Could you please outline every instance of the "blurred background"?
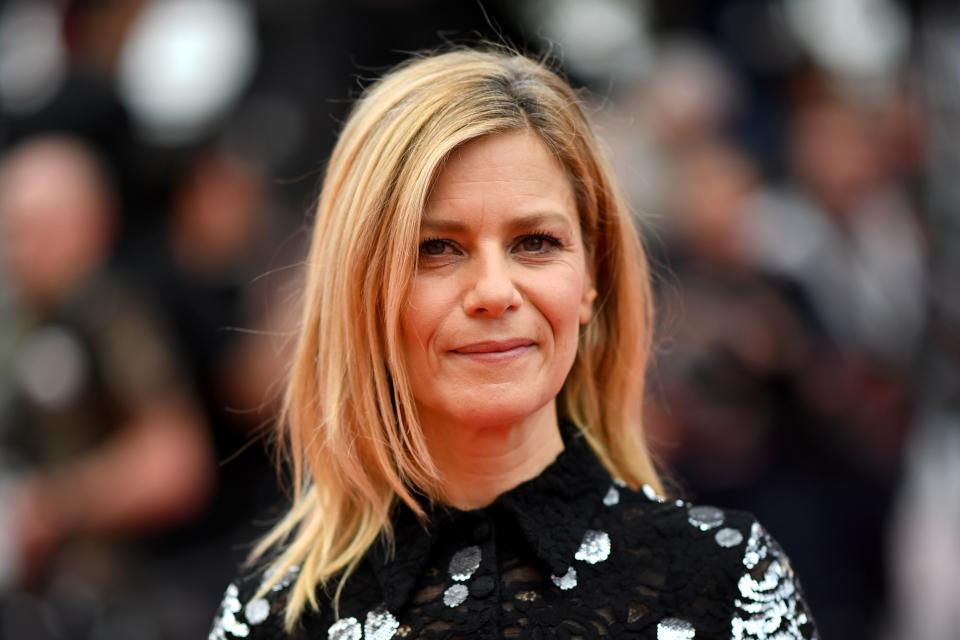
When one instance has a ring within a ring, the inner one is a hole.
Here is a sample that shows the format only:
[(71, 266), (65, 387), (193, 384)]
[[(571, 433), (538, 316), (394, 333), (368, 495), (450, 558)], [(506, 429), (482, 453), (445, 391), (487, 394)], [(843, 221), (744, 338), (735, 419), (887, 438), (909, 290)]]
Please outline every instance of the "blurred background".
[(657, 456), (673, 470), (672, 486), (697, 501), (753, 511), (784, 546), (799, 573), (824, 638), (960, 639), (960, 297), (960, 27), (957, 3), (885, 0), (493, 0), (449, 2), (438, 0), (0, 0), (0, 639), (172, 639), (204, 637), (223, 590), (253, 541), (283, 509), (265, 442), (280, 391), (311, 208), (327, 156), (352, 99), (375, 77), (414, 51), (456, 43), (503, 42), (552, 59), (585, 94), (589, 111), (631, 202), (653, 261), (659, 318), (647, 424)]

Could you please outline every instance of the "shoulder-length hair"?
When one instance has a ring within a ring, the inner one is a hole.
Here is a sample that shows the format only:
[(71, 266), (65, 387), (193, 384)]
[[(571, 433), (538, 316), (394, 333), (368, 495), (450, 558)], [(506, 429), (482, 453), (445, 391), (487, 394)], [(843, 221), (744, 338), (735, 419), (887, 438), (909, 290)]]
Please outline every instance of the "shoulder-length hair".
[(332, 153), (323, 183), (308, 258), (301, 325), (279, 425), (292, 476), (292, 507), (253, 551), (254, 560), (277, 548), (276, 581), (295, 565), (301, 566), (287, 603), (286, 623), (291, 628), (307, 607), (317, 608), (317, 587), (327, 588), (338, 576), (335, 604), (344, 584), (379, 535), (392, 541), (391, 512), (399, 500), (424, 517), (418, 495), (436, 501), (441, 483), (418, 420), (400, 343), (400, 318), (416, 270), (420, 222), (432, 185), (451, 151), (472, 140), (502, 131), (533, 130), (562, 164), (574, 188), (582, 233), (599, 294), (593, 318), (582, 330), (576, 359), (558, 399), (559, 414), (580, 429), (607, 470), (633, 487), (647, 482), (659, 491), (660, 484), (642, 435), (641, 418), (646, 363), (651, 343), (652, 312), (649, 276), (642, 246), (627, 207), (575, 94), (564, 80), (541, 63), (511, 52), (457, 50), (413, 59), (375, 82), (356, 104)]

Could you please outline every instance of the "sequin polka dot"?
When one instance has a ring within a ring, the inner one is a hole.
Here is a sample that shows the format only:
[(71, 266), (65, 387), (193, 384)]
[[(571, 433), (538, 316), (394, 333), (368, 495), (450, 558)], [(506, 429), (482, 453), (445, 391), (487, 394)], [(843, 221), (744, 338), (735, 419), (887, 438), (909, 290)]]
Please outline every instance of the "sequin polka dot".
[(212, 640), (225, 640), (228, 636), (234, 638), (246, 638), (249, 634), (249, 626), (236, 618), (242, 608), (239, 598), (239, 591), (236, 585), (231, 583), (227, 588), (221, 606), (221, 611), (208, 638)]
[(449, 567), (449, 572), (454, 580), (461, 581), (468, 580), (479, 567), (481, 559), (481, 551), (479, 546), (473, 545), (461, 550), (455, 553), (450, 562)]
[(347, 617), (339, 620), (329, 627), (328, 632), (328, 640), (360, 640), (362, 637), (362, 628), (358, 620), (353, 617)]
[(644, 484), (642, 487), (642, 491), (647, 498), (652, 501), (661, 501), (660, 497), (652, 486), (648, 484)]
[(580, 546), (575, 554), (575, 559), (586, 562), (590, 564), (596, 564), (605, 560), (609, 557), (611, 546), (609, 535), (605, 531), (589, 530), (585, 532)]
[(689, 508), (688, 513), (688, 520), (691, 525), (702, 531), (708, 531), (721, 525), (724, 521), (724, 514), (720, 509), (709, 506), (694, 506)]
[(695, 638), (695, 629), (690, 622), (677, 618), (667, 618), (660, 621), (657, 628), (657, 640), (691, 640)]
[(368, 613), (365, 620), (363, 630), (363, 636), (365, 640), (390, 640), (394, 635), (399, 627), (399, 623), (395, 617), (389, 612), (384, 609), (380, 608)]
[(715, 536), (715, 539), (718, 545), (725, 548), (730, 548), (739, 545), (743, 540), (743, 535), (739, 530), (732, 528), (724, 528), (719, 530)]
[(615, 486), (611, 486), (603, 499), (604, 506), (613, 506), (619, 503), (620, 495), (618, 490)]
[[(300, 565), (292, 565), (277, 582), (271, 587), (271, 591), (276, 592), (282, 591), (291, 585), (296, 579), (300, 570)], [(276, 566), (272, 566), (265, 571), (263, 578), (264, 584), (271, 579), (280, 568)]]
[(466, 600), (468, 593), (468, 589), (465, 585), (457, 583), (446, 589), (443, 595), (443, 601), (446, 606), (453, 608), (457, 607)]
[(244, 614), (246, 619), (249, 624), (256, 625), (262, 623), (269, 616), (270, 610), (269, 602), (263, 598), (258, 598), (249, 602), (244, 609)]
[(574, 567), (570, 566), (564, 575), (560, 576), (556, 575), (551, 575), (551, 581), (559, 588), (564, 591), (572, 589), (576, 587), (578, 582), (577, 577), (577, 573)]

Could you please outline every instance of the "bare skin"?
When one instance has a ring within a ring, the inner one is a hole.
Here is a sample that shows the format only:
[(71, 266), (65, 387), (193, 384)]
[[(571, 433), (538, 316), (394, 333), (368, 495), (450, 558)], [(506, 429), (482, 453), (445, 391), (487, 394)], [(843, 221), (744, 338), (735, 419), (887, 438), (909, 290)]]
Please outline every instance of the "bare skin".
[(575, 360), (580, 327), (590, 319), (595, 292), (581, 234), (574, 193), (563, 169), (538, 137), (528, 130), (491, 135), (468, 143), (452, 155), (438, 178), (422, 222), (418, 270), (402, 322), (406, 358), (419, 416), (433, 458), (444, 479), (444, 502), (464, 510), (488, 506), (502, 493), (540, 474), (563, 449), (554, 402)]

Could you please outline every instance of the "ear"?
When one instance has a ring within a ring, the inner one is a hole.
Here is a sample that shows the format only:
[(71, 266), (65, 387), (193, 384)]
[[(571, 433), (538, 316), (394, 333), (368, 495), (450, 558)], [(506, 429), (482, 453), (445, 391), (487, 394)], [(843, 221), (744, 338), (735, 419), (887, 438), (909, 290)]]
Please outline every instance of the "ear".
[(591, 319), (593, 315), (593, 304), (598, 295), (594, 281), (592, 268), (585, 271), (583, 291), (579, 308), (579, 319), (581, 325), (586, 325)]

